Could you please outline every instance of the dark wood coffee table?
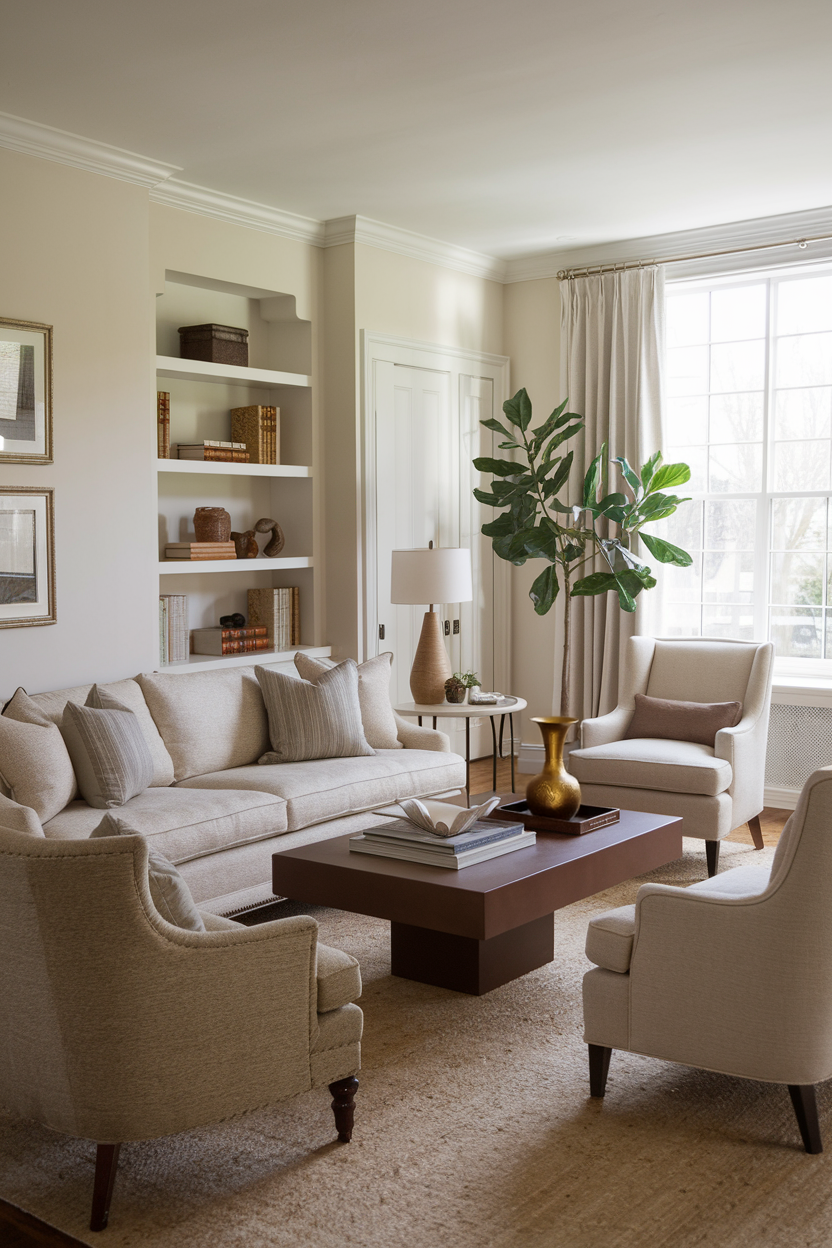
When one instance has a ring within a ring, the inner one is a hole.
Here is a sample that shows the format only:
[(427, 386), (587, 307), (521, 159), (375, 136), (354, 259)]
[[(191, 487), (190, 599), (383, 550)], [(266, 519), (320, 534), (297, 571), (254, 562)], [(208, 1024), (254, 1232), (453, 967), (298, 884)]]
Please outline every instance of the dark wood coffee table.
[(478, 996), (554, 960), (554, 911), (681, 857), (682, 851), (682, 818), (621, 810), (621, 822), (579, 837), (539, 832), (535, 845), (459, 871), (349, 852), (349, 835), (273, 854), (273, 889), (276, 894), (301, 902), (316, 904), (391, 920), (391, 971), (395, 975)]

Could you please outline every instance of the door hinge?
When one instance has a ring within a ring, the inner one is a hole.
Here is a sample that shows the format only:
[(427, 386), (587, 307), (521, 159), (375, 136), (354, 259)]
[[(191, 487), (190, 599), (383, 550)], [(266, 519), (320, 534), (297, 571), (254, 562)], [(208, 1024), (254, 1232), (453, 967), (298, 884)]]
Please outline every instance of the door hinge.
[(460, 632), (460, 622), (458, 618), (453, 621), (453, 634), (457, 636)]
[(385, 640), (385, 625), (380, 624), (378, 630), (378, 634), (379, 640)]
[(444, 635), (449, 636), (451, 632), (451, 625), (450, 621), (446, 619), (444, 622)]

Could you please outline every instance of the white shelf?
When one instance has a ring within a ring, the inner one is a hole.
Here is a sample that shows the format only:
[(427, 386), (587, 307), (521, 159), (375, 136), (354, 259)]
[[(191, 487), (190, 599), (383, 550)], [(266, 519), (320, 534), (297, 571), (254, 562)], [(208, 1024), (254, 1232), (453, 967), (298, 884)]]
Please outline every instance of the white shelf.
[(287, 557), (267, 558), (259, 557), (254, 559), (220, 560), (161, 560), (158, 566), (160, 575), (172, 575), (210, 573), (248, 573), (299, 569), (313, 567), (312, 557)]
[(312, 478), (312, 469), (306, 466), (289, 464), (279, 465), (241, 463), (209, 462), (196, 460), (158, 459), (157, 464), (159, 472), (183, 474), (197, 473), (211, 475), (281, 478)]
[(157, 377), (223, 384), (243, 384), (260, 389), (282, 389), (286, 387), (309, 388), (313, 379), (307, 375), (238, 366), (238, 367), (172, 357), (156, 356)]
[(166, 672), (192, 672), (196, 670), (208, 670), (229, 667), (271, 664), (281, 662), (292, 662), (296, 653), (302, 652), (314, 657), (330, 657), (332, 647), (297, 646), (287, 651), (277, 652), (264, 651), (245, 654), (222, 656), (199, 655), (195, 654), (190, 655), (188, 660), (178, 663), (163, 665), (161, 669)]

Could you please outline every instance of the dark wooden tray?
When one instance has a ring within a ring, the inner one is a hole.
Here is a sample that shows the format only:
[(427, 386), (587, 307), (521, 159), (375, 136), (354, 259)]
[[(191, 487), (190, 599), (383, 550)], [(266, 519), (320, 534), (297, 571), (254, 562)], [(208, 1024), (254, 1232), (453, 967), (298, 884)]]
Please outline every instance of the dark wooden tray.
[(620, 817), (620, 809), (581, 805), (575, 815), (569, 819), (554, 818), (534, 815), (530, 810), (525, 799), (505, 802), (496, 808), (488, 818), (503, 819), (507, 817), (522, 823), (527, 830), (575, 835), (582, 835), (618, 822)]

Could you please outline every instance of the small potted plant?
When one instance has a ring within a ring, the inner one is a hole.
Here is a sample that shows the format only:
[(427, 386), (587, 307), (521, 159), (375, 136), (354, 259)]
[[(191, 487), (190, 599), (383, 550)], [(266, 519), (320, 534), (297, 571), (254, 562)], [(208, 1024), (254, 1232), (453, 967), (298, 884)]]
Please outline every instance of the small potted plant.
[(446, 699), (449, 704), (460, 704), (464, 702), (466, 691), (466, 686), (460, 678), (458, 674), (454, 674), (446, 681), (444, 686)]
[(477, 674), (471, 671), (465, 672), (455, 672), (453, 678), (461, 683), (465, 691), (462, 700), (466, 697), (471, 689), (477, 687), (481, 687), (481, 682)]

